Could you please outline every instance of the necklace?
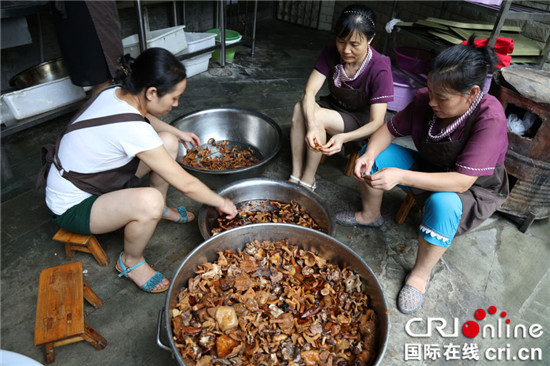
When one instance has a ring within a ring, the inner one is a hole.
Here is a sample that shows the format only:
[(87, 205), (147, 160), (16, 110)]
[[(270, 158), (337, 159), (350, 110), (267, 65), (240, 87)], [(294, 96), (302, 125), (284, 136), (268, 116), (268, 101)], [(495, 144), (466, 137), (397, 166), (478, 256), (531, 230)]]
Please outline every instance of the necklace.
[(466, 112), (458, 118), (451, 124), (445, 128), (442, 129), (439, 134), (435, 135), (432, 134), (432, 129), (434, 125), (437, 118), (435, 113), (429, 123), (428, 135), (431, 140), (437, 142), (448, 136), (457, 129), (458, 126), (462, 124), (462, 122), (468, 118), (477, 107), (484, 95), (484, 94), (481, 90), (478, 95), (473, 102)]

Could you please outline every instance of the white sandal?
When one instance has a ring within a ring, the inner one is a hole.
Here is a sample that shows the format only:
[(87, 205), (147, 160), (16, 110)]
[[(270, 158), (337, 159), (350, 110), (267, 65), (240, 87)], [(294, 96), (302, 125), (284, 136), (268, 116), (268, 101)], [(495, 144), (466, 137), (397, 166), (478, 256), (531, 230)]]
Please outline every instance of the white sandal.
[[(302, 184), (302, 181), (296, 177), (292, 175), (291, 174), (289, 178), (295, 180), (296, 182), (294, 183), (299, 185)], [(292, 181), (291, 183), (293, 183)]]
[(314, 192), (317, 187), (317, 184), (315, 178), (313, 184), (308, 184), (302, 181), (301, 181), (298, 183), (305, 187)]

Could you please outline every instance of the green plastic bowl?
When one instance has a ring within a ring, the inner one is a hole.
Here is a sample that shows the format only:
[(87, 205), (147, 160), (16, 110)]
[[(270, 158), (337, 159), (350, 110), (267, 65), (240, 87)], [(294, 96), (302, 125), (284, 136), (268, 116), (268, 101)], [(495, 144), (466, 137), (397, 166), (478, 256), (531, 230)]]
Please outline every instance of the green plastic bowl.
[[(234, 59), (236, 48), (234, 47), (226, 47), (237, 42), (241, 40), (242, 37), (240, 33), (234, 30), (226, 29), (225, 31), (226, 57), (226, 61), (231, 61)], [(215, 40), (220, 42), (220, 34), (219, 29), (211, 29), (206, 31), (206, 33), (212, 33), (216, 34)], [(216, 49), (212, 55), (213, 60), (219, 61), (221, 57), (220, 56), (220, 50)]]

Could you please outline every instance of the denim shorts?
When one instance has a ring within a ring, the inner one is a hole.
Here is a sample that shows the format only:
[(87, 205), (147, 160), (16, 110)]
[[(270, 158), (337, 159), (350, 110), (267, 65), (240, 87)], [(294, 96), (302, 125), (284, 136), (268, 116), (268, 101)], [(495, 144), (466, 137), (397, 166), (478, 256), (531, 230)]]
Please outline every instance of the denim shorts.
[[(462, 201), (456, 192), (433, 192), (428, 198), (425, 203), (423, 220), (418, 234), (431, 244), (443, 247), (449, 247), (457, 231), (462, 214)], [(375, 160), (371, 173), (372, 174), (386, 167), (394, 167), (402, 169), (409, 170), (419, 157), (419, 152), (394, 144), (390, 144), (384, 151), (379, 154)], [(410, 188), (405, 186), (398, 186), (406, 191), (410, 191)], [(361, 151), (361, 155), (366, 151), (365, 145)]]
[(90, 230), (90, 216), (92, 207), (95, 201), (100, 196), (92, 195), (78, 204), (70, 208), (61, 215), (56, 215), (52, 213), (53, 219), (54, 222), (64, 229), (72, 232), (89, 235), (92, 234)]

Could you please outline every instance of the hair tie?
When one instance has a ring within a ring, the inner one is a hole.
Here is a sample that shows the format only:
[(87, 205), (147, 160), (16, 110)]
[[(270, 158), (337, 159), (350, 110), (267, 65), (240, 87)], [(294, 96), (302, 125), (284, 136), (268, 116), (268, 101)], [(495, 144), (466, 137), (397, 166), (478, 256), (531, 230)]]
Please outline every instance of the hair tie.
[(117, 61), (118, 61), (118, 69), (119, 69), (127, 76), (128, 76), (130, 72), (122, 63), (122, 59), (120, 56)]
[(355, 14), (365, 18), (369, 21), (374, 28), (375, 28), (375, 24), (371, 18), (369, 16), (362, 13), (356, 10), (347, 10), (343, 12), (345, 13), (343, 14)]

